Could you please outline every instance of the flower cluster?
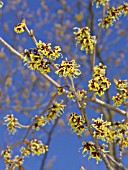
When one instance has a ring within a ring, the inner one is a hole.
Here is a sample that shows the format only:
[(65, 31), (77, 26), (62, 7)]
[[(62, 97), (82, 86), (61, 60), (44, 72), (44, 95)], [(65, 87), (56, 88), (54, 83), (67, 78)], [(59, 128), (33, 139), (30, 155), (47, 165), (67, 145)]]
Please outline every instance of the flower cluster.
[(38, 52), (40, 53), (48, 59), (55, 60), (62, 55), (61, 54), (60, 52), (61, 50), (60, 46), (55, 46), (53, 50), (51, 48), (51, 43), (45, 43), (40, 40), (38, 40), (40, 41), (36, 44)]
[(14, 134), (16, 131), (16, 127), (21, 128), (17, 125), (19, 124), (17, 119), (16, 117), (15, 119), (13, 114), (9, 115), (6, 115), (8, 116), (4, 117), (5, 120), (4, 121), (8, 128), (9, 133), (10, 133)]
[(30, 48), (28, 51), (26, 48), (23, 54), (24, 57), (22, 57), (23, 60), (28, 67), (29, 68), (33, 70), (37, 70), (43, 74), (45, 74), (49, 72), (50, 72), (50, 66), (49, 68), (50, 61), (48, 60), (52, 59), (50, 60), (55, 60), (59, 57), (61, 56), (60, 50), (61, 52), (61, 50), (59, 46), (55, 46), (53, 50), (51, 48), (51, 44), (49, 43), (46, 44), (40, 40), (38, 40), (40, 41), (36, 43), (37, 48)]
[(81, 135), (85, 130), (86, 128), (85, 124), (87, 123), (81, 118), (83, 117), (76, 114), (77, 113), (72, 113), (69, 118), (68, 123), (69, 121), (69, 124), (73, 130), (75, 132), (76, 132), (77, 135)]
[(117, 144), (121, 144), (122, 148), (127, 148), (128, 146), (128, 122), (124, 122), (123, 120), (122, 122), (116, 121), (118, 122), (114, 122), (112, 128), (111, 126), (111, 130), (113, 133), (114, 138), (115, 136), (115, 141)]
[[(77, 90), (78, 97), (79, 96), (82, 100), (82, 98), (86, 97), (86, 92), (83, 88), (82, 90)], [(70, 97), (74, 102), (75, 100), (75, 94), (74, 96), (73, 92), (69, 92), (67, 96), (70, 100)], [(86, 103), (82, 103), (84, 104), (85, 107), (86, 105)]]
[(29, 156), (31, 153), (31, 149), (29, 148), (32, 148), (28, 145), (27, 147), (21, 147), (20, 151), (22, 156), (25, 157)]
[[(83, 98), (85, 96), (86, 92), (83, 88), (82, 90), (77, 90), (77, 93), (79, 97)], [(75, 97), (73, 93), (74, 92), (69, 92), (67, 96), (69, 98), (74, 98)]]
[(108, 136), (109, 135), (110, 137), (109, 133), (110, 135), (110, 131), (109, 127), (111, 124), (111, 122), (104, 121), (103, 119), (103, 115), (101, 115), (101, 118), (93, 119), (92, 120), (94, 123), (91, 125), (94, 129), (93, 136), (99, 138), (97, 139), (102, 139), (104, 142)]
[[(100, 162), (102, 160), (100, 154), (97, 150), (94, 143), (90, 141), (88, 142), (82, 142), (82, 146), (83, 145), (79, 150), (83, 149), (82, 150), (83, 157), (84, 155), (85, 157), (88, 153), (89, 155), (88, 159), (92, 159), (91, 158), (97, 159), (96, 160), (97, 165), (99, 160)], [(104, 153), (109, 151), (105, 151), (105, 145), (104, 144), (100, 146), (100, 148), (103, 153)]]
[(92, 54), (94, 50), (94, 47), (96, 43), (96, 37), (95, 36), (91, 36), (90, 33), (90, 29), (88, 27), (85, 27), (81, 28), (73, 28), (79, 30), (76, 32), (74, 32), (75, 36), (75, 38), (77, 41), (76, 45), (79, 44), (81, 45), (81, 50), (86, 50), (86, 54), (88, 54), (89, 51), (91, 54)]
[(32, 129), (37, 130), (41, 129), (39, 128), (45, 126), (46, 122), (46, 120), (44, 116), (38, 117), (37, 114), (34, 118), (34, 124), (32, 128)]
[(26, 156), (30, 155), (30, 153), (33, 155), (37, 155), (44, 154), (47, 150), (48, 152), (48, 146), (43, 144), (42, 141), (36, 140), (38, 139), (34, 139), (30, 141), (27, 141), (27, 146), (26, 147), (22, 147), (20, 150), (22, 157), (26, 157)]
[(45, 116), (46, 121), (50, 121), (49, 120), (53, 121), (58, 117), (59, 117), (63, 114), (65, 105), (61, 103), (63, 103), (63, 101), (60, 103), (55, 102), (51, 108), (50, 108), (48, 112)]
[(118, 8), (113, 7), (109, 8), (107, 12), (107, 15), (102, 19), (104, 20), (101, 19), (99, 20), (100, 22), (101, 23), (97, 24), (103, 28), (109, 28), (107, 27), (112, 26), (115, 21), (119, 19), (119, 17), (123, 15), (124, 13), (124, 16), (128, 14), (128, 3), (124, 3), (124, 4), (117, 7)]
[(9, 169), (13, 170), (17, 167), (19, 167), (23, 164), (24, 160), (24, 156), (25, 157), (31, 154), (33, 155), (37, 155), (44, 154), (47, 150), (48, 152), (48, 146), (43, 144), (42, 142), (37, 140), (38, 139), (34, 139), (30, 141), (27, 141), (26, 145), (27, 145), (26, 147), (22, 147), (20, 150), (21, 154), (21, 156), (17, 155), (13, 158), (15, 159), (12, 159), (12, 152), (10, 148), (11, 147), (7, 147), (5, 151), (4, 149), (1, 154), (3, 155), (5, 164), (6, 164), (6, 170), (11, 170)]
[(79, 65), (74, 61), (76, 60), (69, 61), (65, 60), (67, 61), (61, 61), (63, 62), (59, 65), (57, 63), (57, 66), (59, 66), (57, 70), (57, 71), (54, 73), (59, 74), (60, 77), (65, 77), (70, 76), (68, 77), (73, 76), (75, 78), (79, 76), (81, 73), (81, 72), (78, 68), (81, 66)]
[(44, 154), (47, 150), (48, 152), (48, 146), (43, 144), (42, 142), (37, 140), (38, 139), (33, 139), (35, 140), (31, 140), (30, 144), (30, 148), (33, 155), (37, 155)]
[(120, 121), (114, 122), (112, 125), (111, 122), (104, 121), (102, 118), (103, 115), (101, 115), (101, 118), (93, 119), (92, 119), (94, 123), (92, 124), (93, 130), (94, 128), (93, 136), (98, 138), (99, 139), (100, 139), (107, 142), (111, 141), (112, 142), (116, 142), (118, 145), (120, 141), (123, 148), (124, 148), (128, 146), (128, 123), (126, 122), (118, 122)]
[(128, 148), (128, 137), (124, 138), (121, 139), (121, 144), (122, 148)]
[(11, 155), (11, 150), (8, 146), (7, 149), (2, 151), (2, 155), (4, 156), (4, 162), (6, 163), (10, 163)]
[(14, 31), (17, 33), (21, 33), (24, 32), (25, 28), (25, 22), (22, 22), (18, 24), (14, 27)]
[(23, 60), (27, 66), (29, 68), (33, 70), (37, 70), (43, 74), (45, 74), (49, 72), (50, 72), (49, 62), (45, 59), (43, 58), (42, 53), (41, 55), (38, 51), (38, 49), (34, 48), (34, 49), (32, 48), (28, 50), (25, 50), (23, 55), (25, 56), (21, 58), (23, 59)]
[(114, 106), (119, 106), (123, 103), (125, 103), (128, 98), (128, 80), (121, 80), (117, 81), (115, 80), (116, 87), (118, 92), (115, 97), (114, 95), (112, 98), (114, 102)]
[(63, 93), (64, 88), (65, 87), (61, 86), (59, 87), (58, 88), (58, 95), (62, 95)]
[(96, 2), (96, 8), (99, 8), (99, 5), (104, 6), (106, 6), (110, 0), (93, 0), (92, 3)]
[(105, 77), (105, 70), (106, 66), (103, 66), (102, 63), (99, 63), (99, 65), (94, 67), (94, 70), (93, 79), (90, 80), (88, 85), (89, 89), (90, 90), (95, 91), (95, 94), (99, 94), (97, 95), (101, 96), (103, 95), (105, 90), (107, 90), (110, 86), (111, 84), (109, 80), (107, 80), (109, 79)]
[(14, 170), (16, 166), (17, 167), (18, 167), (22, 165), (24, 161), (23, 157), (21, 156), (16, 155), (13, 160), (12, 158), (11, 160), (12, 155), (11, 154), (11, 150), (8, 146), (7, 149), (2, 151), (2, 154), (4, 158), (4, 161), (6, 165), (6, 170), (10, 170), (8, 169)]

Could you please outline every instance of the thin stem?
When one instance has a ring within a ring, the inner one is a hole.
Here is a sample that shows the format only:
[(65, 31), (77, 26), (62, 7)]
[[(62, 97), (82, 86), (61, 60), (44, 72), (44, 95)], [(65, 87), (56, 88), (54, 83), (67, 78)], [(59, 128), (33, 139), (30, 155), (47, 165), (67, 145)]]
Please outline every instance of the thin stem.
[(101, 31), (103, 24), (103, 19), (105, 14), (106, 8), (107, 7), (103, 7), (102, 16), (102, 21), (97, 33), (96, 40), (97, 41), (98, 41)]
[[(2, 39), (4, 38), (0, 37), (0, 41), (6, 48), (7, 46), (7, 50), (8, 48), (10, 52), (16, 54), (19, 58), (20, 56), (20, 60), (22, 56), (23, 55), (18, 52), (12, 47), (4, 40)], [(56, 87), (57, 87), (57, 88), (61, 86), (49, 76), (45, 74), (42, 74), (44, 77)]]
[[(58, 122), (58, 118), (57, 118), (54, 123), (52, 127), (49, 131), (48, 134), (48, 138), (46, 144), (47, 145), (49, 146), (51, 141), (52, 134)], [(48, 152), (46, 152), (44, 156), (42, 161), (40, 170), (44, 170), (46, 168), (44, 168), (47, 156), (48, 156)]]
[(116, 112), (124, 116), (126, 115), (126, 112), (125, 111), (115, 107), (99, 99), (95, 98), (89, 98), (87, 97), (83, 100), (88, 101), (90, 101), (98, 104), (101, 105), (101, 106)]
[(25, 29), (34, 42), (35, 46), (37, 43), (37, 41), (34, 35), (34, 31), (32, 30), (29, 31), (28, 27), (27, 27), (25, 18), (22, 18), (22, 21), (20, 21), (25, 23)]
[(74, 77), (70, 76), (71, 84), (72, 88), (75, 89), (74, 80), (73, 82), (73, 78)]
[[(98, 104), (102, 106), (103, 107), (105, 107), (122, 115), (126, 115), (126, 112), (118, 108), (116, 108), (110, 105), (103, 101), (100, 101), (102, 100), (95, 98), (97, 99), (89, 98), (87, 97), (83, 100), (88, 101), (90, 101)], [(6, 47), (8, 47), (6, 48), (10, 50), (9, 51), (15, 54), (19, 57), (21, 58), (23, 56), (12, 47), (4, 40), (2, 39), (4, 38), (0, 37), (0, 42)], [(57, 88), (60, 87), (60, 84), (55, 81), (49, 76), (47, 74), (43, 74), (44, 79), (45, 78)], [(64, 93), (67, 94), (70, 92), (66, 90), (65, 91), (64, 89)], [(70, 84), (66, 81), (66, 84), (67, 82), (70, 87)], [(71, 90), (74, 92), (74, 91), (72, 88)], [(79, 97), (78, 94), (77, 97)], [(80, 98), (79, 99), (80, 101)]]
[(80, 110), (83, 117), (84, 117), (84, 121), (85, 120), (89, 131), (93, 139), (94, 139), (96, 148), (99, 153), (104, 161), (105, 164), (108, 170), (113, 170), (113, 169), (110, 164), (106, 157), (106, 155), (101, 151), (100, 146), (96, 137), (93, 137), (93, 131), (91, 127), (91, 125), (88, 119), (85, 109), (82, 107), (83, 103), (81, 101), (81, 106)]
[[(57, 92), (51, 99), (47, 106), (41, 113), (38, 117), (39, 118), (49, 109), (54, 100), (58, 95)], [(35, 123), (35, 120), (29, 127), (23, 139), (24, 142), (27, 137), (31, 129)]]
[(120, 163), (119, 163), (112, 158), (109, 154), (106, 154), (109, 159), (116, 165), (122, 169), (120, 170), (128, 170), (127, 168), (123, 167), (124, 166)]
[[(25, 142), (28, 135), (31, 129), (35, 123), (36, 120), (32, 122), (29, 126), (27, 131), (22, 140), (13, 144), (9, 146), (11, 149), (18, 145), (19, 145)], [(58, 95), (57, 92), (51, 99), (46, 107), (40, 114), (38, 117), (39, 118), (48, 110), (55, 99)]]
[[(103, 23), (103, 20), (98, 30), (96, 38), (96, 43), (94, 46), (94, 48), (92, 56), (92, 76), (93, 76), (95, 64), (96, 56), (96, 45), (97, 44), (99, 36), (100, 36), (101, 31)], [(102, 16), (102, 20), (104, 18), (105, 12), (105, 7), (103, 7)]]
[(18, 52), (5, 41), (4, 41), (2, 37), (0, 37), (0, 41), (6, 48), (7, 46), (7, 48), (10, 52), (15, 54), (19, 57), (21, 58), (22, 56), (23, 55)]

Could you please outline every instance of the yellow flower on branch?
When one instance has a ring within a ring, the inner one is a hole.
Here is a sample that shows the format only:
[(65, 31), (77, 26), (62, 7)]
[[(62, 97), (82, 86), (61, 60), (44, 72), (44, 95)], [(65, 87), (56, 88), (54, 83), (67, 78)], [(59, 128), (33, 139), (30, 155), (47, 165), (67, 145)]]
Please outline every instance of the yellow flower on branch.
[(93, 0), (92, 3), (96, 2), (96, 8), (99, 8), (99, 5), (104, 6), (106, 6), (110, 0)]
[(63, 93), (64, 87), (60, 86), (62, 87), (58, 87), (58, 95), (64, 94)]
[(105, 70), (106, 66), (103, 66), (102, 63), (99, 63), (99, 65), (94, 67), (94, 70), (93, 77), (89, 82), (88, 86), (89, 90), (93, 91), (100, 96), (101, 96), (104, 94), (104, 90), (105, 91), (109, 88), (111, 84), (108, 78), (105, 77)]
[(16, 155), (13, 160), (13, 162), (14, 162), (16, 167), (18, 167), (23, 164), (24, 160), (22, 156), (20, 156)]
[(34, 126), (33, 124), (32, 129), (37, 130), (38, 130), (42, 127), (45, 126), (46, 122), (46, 120), (43, 116), (39, 117), (36, 115), (34, 118)]
[(9, 133), (10, 133), (14, 134), (16, 131), (16, 127), (20, 128), (18, 125), (18, 121), (16, 117), (15, 119), (13, 114), (10, 115), (6, 115), (8, 116), (4, 117), (5, 120), (4, 121), (8, 128)]
[(118, 107), (119, 106), (123, 103), (127, 103), (126, 102), (128, 98), (128, 80), (117, 80), (119, 81), (115, 80), (116, 87), (118, 92), (115, 96), (112, 97), (112, 99), (114, 102), (114, 104), (113, 105)]
[(32, 139), (34, 140), (27, 141), (26, 145), (28, 145), (26, 147), (22, 147), (20, 150), (21, 154), (23, 158), (30, 155), (30, 154), (34, 155), (38, 155), (43, 154), (47, 151), (48, 151), (48, 146), (43, 144), (42, 141), (36, 139)]
[(11, 162), (10, 158), (11, 160), (11, 150), (8, 146), (7, 149), (2, 151), (2, 153), (0, 154), (2, 154), (4, 158), (4, 162), (6, 163), (10, 163)]
[(69, 92), (67, 96), (70, 100), (71, 97), (73, 99), (75, 97), (73, 93), (74, 92)]
[(52, 43), (45, 43), (40, 40), (38, 40), (40, 41), (36, 44), (38, 52), (42, 54), (42, 55), (48, 59), (50, 59), (55, 60), (61, 56), (61, 52), (60, 54), (61, 49), (60, 46), (55, 46), (53, 50), (52, 51), (51, 44)]
[(30, 144), (30, 148), (32, 155), (37, 155), (44, 154), (47, 150), (48, 152), (48, 146), (43, 144), (42, 142), (37, 140), (38, 139), (35, 139), (31, 140)]
[(113, 7), (109, 8), (107, 12), (107, 15), (102, 18), (104, 19), (99, 19), (100, 22), (99, 22), (98, 26), (101, 26), (103, 28), (108, 28), (108, 27), (113, 25), (113, 23), (117, 21), (118, 19), (119, 21), (119, 17), (120, 17), (124, 14), (125, 17), (128, 13), (128, 3), (124, 3), (124, 4), (117, 7), (118, 8)]
[(79, 65), (74, 61), (76, 60), (69, 61), (65, 60), (67, 61), (61, 61), (63, 62), (59, 65), (60, 64), (57, 64), (58, 68), (56, 72), (55, 73), (59, 75), (61, 77), (65, 77), (70, 76), (68, 77), (73, 76), (75, 78), (79, 76), (81, 73), (81, 72), (78, 68), (81, 66)]
[(17, 33), (21, 33), (24, 32), (25, 28), (25, 24), (26, 23), (22, 22), (20, 23), (14, 27), (14, 31)]
[[(100, 154), (97, 150), (95, 144), (93, 142), (89, 141), (90, 142), (82, 142), (82, 146), (83, 145), (80, 149), (79, 147), (79, 152), (82, 148), (82, 153), (84, 157), (87, 155), (89, 155), (88, 159), (94, 158), (95, 160), (96, 158), (96, 164), (98, 164), (98, 162), (102, 160)], [(105, 150), (105, 146), (107, 145), (102, 144), (100, 147), (101, 151), (104, 153), (109, 152)]]
[(77, 41), (76, 45), (79, 44), (81, 45), (81, 50), (86, 50), (86, 54), (88, 54), (89, 51), (91, 54), (93, 53), (96, 42), (96, 38), (95, 36), (91, 36), (90, 33), (90, 29), (87, 27), (79, 28), (75, 27), (74, 29), (77, 29), (77, 32), (74, 32), (75, 36), (75, 38)]
[(25, 157), (29, 156), (31, 152), (31, 150), (29, 148), (21, 147), (20, 151), (22, 156)]
[(68, 121), (70, 126), (71, 126), (72, 129), (77, 135), (81, 135), (86, 129), (85, 121), (83, 120), (82, 116), (77, 115), (76, 113), (72, 113), (70, 116)]
[(32, 48), (28, 50), (25, 50), (23, 55), (25, 56), (21, 58), (23, 59), (22, 60), (26, 63), (24, 64), (28, 66), (27, 67), (33, 70), (37, 70), (41, 72), (42, 74), (46, 74), (46, 73), (50, 72), (49, 62), (45, 59), (43, 58), (42, 53), (41, 55), (38, 51), (38, 49), (34, 48)]
[(53, 103), (53, 105), (49, 110), (47, 114), (45, 116), (46, 121), (52, 120), (51, 121), (53, 122), (56, 118), (61, 116), (63, 114), (64, 110), (64, 109), (66, 105), (62, 104), (63, 102), (63, 101), (60, 103), (56, 103), (58, 102)]

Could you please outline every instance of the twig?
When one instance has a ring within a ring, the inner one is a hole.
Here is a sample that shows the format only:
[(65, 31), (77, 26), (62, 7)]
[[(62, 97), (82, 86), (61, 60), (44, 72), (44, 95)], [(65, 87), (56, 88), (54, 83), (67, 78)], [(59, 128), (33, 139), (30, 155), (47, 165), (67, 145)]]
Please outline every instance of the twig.
[(85, 108), (82, 107), (83, 103), (81, 102), (80, 101), (81, 107), (82, 108), (79, 108), (83, 117), (84, 117), (84, 121), (85, 120), (89, 131), (91, 135), (95, 142), (95, 145), (97, 150), (101, 156), (102, 160), (103, 159), (106, 166), (108, 170), (113, 170), (113, 169), (110, 164), (106, 157), (106, 155), (101, 151), (100, 146), (96, 137), (93, 137), (93, 131), (91, 127), (91, 125), (89, 121), (86, 113)]
[(109, 159), (116, 165), (122, 169), (120, 170), (128, 170), (128, 169), (124, 167), (121, 163), (119, 163), (113, 159), (110, 155), (106, 154)]
[(19, 57), (21, 58), (22, 56), (23, 55), (18, 52), (5, 41), (4, 41), (2, 37), (0, 37), (0, 41), (6, 48), (7, 46), (7, 48), (10, 52), (15, 54)]
[[(58, 122), (58, 118), (57, 118), (54, 123), (48, 134), (48, 138), (46, 144), (47, 145), (49, 146), (51, 141), (51, 137), (54, 130)], [(41, 165), (41, 166), (40, 170), (44, 170), (44, 168), (46, 160), (48, 153), (47, 151), (44, 155)]]
[(95, 98), (89, 98), (87, 97), (83, 100), (88, 101), (90, 101), (98, 104), (102, 106), (103, 107), (107, 108), (118, 113), (119, 113), (124, 116), (126, 115), (126, 112), (125, 111), (118, 108), (116, 108), (113, 106), (99, 99)]
[(102, 16), (102, 21), (97, 33), (97, 34), (96, 38), (97, 42), (100, 35), (103, 24), (103, 20), (105, 13), (106, 7), (103, 7)]
[[(95, 99), (85, 98), (85, 101), (90, 101), (98, 104), (102, 106), (102, 107), (106, 107), (107, 108), (123, 115), (126, 115), (126, 112), (118, 108), (116, 108), (110, 105), (105, 102), (98, 99)], [(0, 37), (0, 42), (9, 49), (9, 51), (17, 55), (17, 56), (21, 58), (22, 55), (13, 48), (5, 41)], [(43, 74), (44, 78), (45, 78), (56, 87), (58, 87), (56, 88), (60, 87), (60, 84), (55, 81), (49, 76), (45, 74)], [(68, 94), (68, 91), (66, 90), (63, 91), (65, 92), (63, 93)], [(78, 95), (77, 96), (78, 98)]]
[[(100, 26), (98, 30), (97, 36), (96, 37), (96, 41), (95, 39), (96, 43), (94, 46), (94, 48), (92, 56), (92, 76), (93, 76), (95, 64), (96, 56), (96, 45), (98, 41), (98, 39), (100, 35), (101, 29), (102, 29), (103, 21), (102, 21)], [(102, 18), (104, 18), (105, 12), (105, 7), (103, 7), (102, 16)]]
[[(28, 129), (22, 140), (13, 144), (9, 146), (11, 149), (18, 145), (19, 145), (25, 142), (26, 139), (32, 127), (35, 123), (36, 120), (34, 121), (27, 127)], [(51, 99), (46, 107), (40, 114), (38, 117), (39, 118), (49, 109), (54, 100), (58, 95), (57, 92)]]
[(28, 27), (27, 27), (25, 18), (22, 18), (21, 22), (25, 23), (25, 29), (34, 42), (35, 46), (37, 43), (37, 41), (34, 35), (34, 34), (33, 30), (31, 30), (29, 31)]
[[(38, 117), (39, 118), (49, 109), (54, 100), (58, 95), (57, 92), (51, 99), (48, 104), (47, 106), (41, 113)], [(23, 139), (24, 142), (29, 133), (32, 127), (35, 123), (35, 120), (29, 127)]]
[[(0, 37), (0, 41), (3, 45), (7, 47), (7, 50), (8, 48), (10, 52), (16, 54), (19, 58), (20, 56), (20, 60), (22, 56), (23, 55), (18, 52), (5, 41), (4, 41), (2, 37)], [(57, 87), (57, 88), (61, 86), (49, 76), (45, 74), (42, 74), (44, 77), (56, 87)]]

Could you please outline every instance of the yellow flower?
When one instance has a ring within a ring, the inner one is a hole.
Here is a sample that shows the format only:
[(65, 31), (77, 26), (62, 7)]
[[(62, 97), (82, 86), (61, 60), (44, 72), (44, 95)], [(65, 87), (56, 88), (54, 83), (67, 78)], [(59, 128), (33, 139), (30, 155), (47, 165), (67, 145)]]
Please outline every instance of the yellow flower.
[(103, 66), (102, 63), (99, 63), (99, 65), (94, 67), (93, 79), (90, 80), (88, 86), (89, 90), (95, 91), (95, 94), (99, 94), (97, 95), (101, 96), (103, 95), (105, 90), (107, 90), (110, 86), (111, 84), (108, 78), (105, 77), (105, 70), (106, 66)]
[(96, 2), (96, 8), (99, 8), (99, 5), (103, 6), (107, 5), (110, 0), (93, 0), (92, 3)]
[(15, 162), (15, 166), (18, 167), (23, 164), (24, 160), (22, 156), (19, 156), (17, 155), (15, 156), (13, 161)]
[(68, 77), (73, 76), (75, 78), (79, 76), (81, 73), (81, 72), (78, 68), (81, 66), (79, 65), (74, 61), (76, 60), (69, 61), (65, 60), (67, 61), (62, 61), (62, 62), (59, 66), (56, 72), (54, 73), (59, 74), (60, 77), (65, 77), (70, 76)]
[(69, 124), (73, 130), (75, 132), (76, 132), (77, 135), (81, 135), (85, 130), (86, 129), (85, 125), (85, 121), (81, 118), (83, 117), (76, 114), (77, 113), (72, 113), (69, 118), (68, 123), (69, 121)]
[[(81, 150), (82, 148), (82, 152), (83, 156), (86, 156), (88, 153), (89, 155), (88, 159), (95, 158), (93, 159), (97, 159), (96, 160), (97, 165), (99, 160), (100, 162), (102, 160), (100, 155), (96, 148), (94, 143), (90, 141), (88, 142), (82, 142), (82, 145), (84, 145), (80, 148), (78, 149)], [(100, 148), (103, 153), (104, 153), (109, 151), (105, 151), (105, 145), (104, 144), (100, 146)]]
[(39, 53), (43, 54), (43, 56), (49, 59), (55, 60), (61, 56), (60, 52), (61, 50), (60, 46), (55, 46), (53, 50), (51, 48), (51, 43), (45, 43), (40, 40), (39, 39), (39, 43), (38, 41), (36, 45)]
[(58, 95), (59, 95), (63, 94), (63, 87), (58, 87)]
[(61, 104), (63, 103), (63, 101), (60, 103), (55, 102), (51, 108), (49, 110), (45, 117), (47, 121), (51, 120), (53, 122), (56, 118), (61, 116), (64, 111), (64, 109), (65, 105)]
[(123, 103), (125, 103), (128, 98), (128, 80), (117, 80), (119, 81), (115, 80), (114, 79), (118, 93), (114, 96), (112, 98), (114, 102), (113, 106), (114, 105), (115, 106), (119, 106)]
[(4, 117), (5, 120), (4, 121), (8, 128), (9, 133), (15, 134), (14, 133), (16, 132), (16, 128), (15, 127), (21, 128), (18, 126), (18, 121), (16, 118), (15, 119), (13, 114), (10, 115), (6, 115), (8, 116)]
[(25, 50), (24, 53), (24, 57), (22, 58), (25, 63), (27, 66), (29, 68), (33, 70), (37, 70), (41, 72), (42, 74), (46, 74), (46, 73), (50, 72), (49, 62), (48, 64), (47, 59), (44, 59), (42, 55), (43, 54), (41, 54), (37, 51), (39, 50), (35, 48), (33, 49)]
[(109, 134), (110, 137), (110, 134), (111, 136), (109, 127), (111, 124), (111, 122), (104, 121), (103, 119), (103, 115), (101, 115), (101, 118), (93, 119), (91, 120), (95, 123), (92, 124), (92, 126), (94, 129), (93, 136), (103, 140), (104, 141), (105, 141)]
[(48, 146), (43, 144), (42, 142), (37, 140), (38, 139), (35, 139), (31, 140), (30, 144), (30, 148), (33, 155), (37, 155), (44, 154), (47, 150), (48, 152)]
[(20, 23), (14, 27), (14, 31), (17, 33), (21, 33), (24, 32), (25, 27), (25, 23), (23, 22)]
[(123, 138), (121, 142), (122, 148), (128, 148), (128, 137), (124, 138)]
[(37, 130), (39, 130), (41, 126), (42, 127), (45, 126), (46, 122), (46, 120), (42, 115), (41, 117), (35, 116), (34, 121), (35, 122), (33, 126), (32, 125), (32, 129)]
[(30, 149), (24, 147), (23, 146), (20, 150), (22, 156), (25, 157), (30, 155), (31, 151)]
[[(99, 20), (101, 22), (97, 25), (100, 26), (102, 26), (102, 28), (108, 28), (108, 27), (113, 25), (113, 24), (117, 19), (118, 21), (120, 16), (121, 17), (124, 13), (124, 16), (128, 14), (128, 3), (124, 3), (124, 4), (117, 7), (118, 8), (113, 7), (109, 8), (107, 12), (107, 14), (104, 18)], [(98, 0), (93, 0), (96, 1)], [(104, 0), (100, 0), (102, 1)]]
[(10, 163), (11, 162), (10, 158), (11, 160), (11, 150), (8, 146), (7, 149), (2, 151), (2, 155), (4, 156), (4, 162), (6, 163)]
[(67, 96), (69, 99), (72, 98), (74, 98), (75, 97), (73, 93), (74, 92), (69, 92)]
[(86, 50), (86, 54), (88, 54), (88, 52), (93, 53), (95, 44), (96, 44), (96, 37), (95, 36), (91, 36), (90, 33), (90, 29), (88, 27), (78, 28), (75, 27), (74, 29), (77, 29), (77, 32), (74, 32), (75, 36), (75, 38), (77, 41), (76, 45), (79, 44), (81, 45), (81, 49), (80, 47), (81, 50)]

